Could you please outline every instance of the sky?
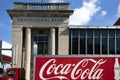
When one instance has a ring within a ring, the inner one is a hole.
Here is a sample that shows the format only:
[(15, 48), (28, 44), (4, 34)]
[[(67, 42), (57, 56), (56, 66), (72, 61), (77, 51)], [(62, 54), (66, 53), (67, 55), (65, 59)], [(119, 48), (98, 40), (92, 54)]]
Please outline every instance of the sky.
[(100, 26), (108, 26), (106, 25), (112, 26), (115, 22), (120, 16), (120, 0), (0, 0), (0, 40), (2, 40), (6, 41), (10, 43), (12, 43), (12, 21), (8, 14), (6, 10), (9, 9), (13, 9), (14, 4), (12, 3), (17, 2), (42, 2), (40, 1), (49, 2), (55, 3), (58, 2), (69, 2), (70, 4), (70, 9), (75, 11), (73, 13), (70, 17), (69, 20), (69, 25), (90, 25), (97, 26), (95, 25)]

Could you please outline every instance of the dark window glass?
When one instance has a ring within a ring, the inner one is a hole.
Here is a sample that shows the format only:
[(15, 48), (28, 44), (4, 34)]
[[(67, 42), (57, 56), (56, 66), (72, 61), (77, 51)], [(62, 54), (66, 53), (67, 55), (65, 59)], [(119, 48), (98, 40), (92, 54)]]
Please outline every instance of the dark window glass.
[(93, 30), (87, 30), (87, 36), (88, 38), (92, 38), (93, 36)]
[(39, 56), (40, 54), (44, 54), (44, 43), (42, 42), (38, 42), (38, 52)]
[(120, 54), (120, 30), (116, 30), (116, 53), (119, 54)]
[(120, 30), (116, 30), (116, 37), (119, 38), (120, 38)]
[(48, 42), (45, 42), (44, 47), (45, 51), (44, 49), (45, 52), (43, 53), (48, 54)]
[(116, 46), (117, 54), (120, 54), (120, 38), (117, 38), (116, 41)]
[(95, 32), (95, 38), (100, 38), (100, 31), (102, 30), (97, 30), (93, 31)]
[(95, 54), (100, 54), (100, 38), (95, 38)]
[[(36, 43), (37, 47), (37, 54), (39, 55), (44, 54), (48, 54), (48, 36), (44, 35), (40, 36), (36, 36), (36, 38), (34, 37), (34, 43)], [(35, 40), (37, 39), (35, 38), (39, 39), (36, 41)], [(35, 49), (34, 51), (36, 52)]]
[(107, 42), (108, 34), (108, 30), (102, 30), (102, 54), (108, 54), (107, 50), (108, 52), (107, 48), (108, 50), (107, 44), (108, 40)]
[(108, 54), (107, 51), (108, 47), (107, 49), (107, 38), (102, 38), (102, 54)]
[(102, 30), (102, 38), (107, 38), (108, 36), (108, 30)]
[(43, 37), (45, 38), (45, 41), (48, 41), (48, 36)]
[(88, 38), (87, 41), (87, 54), (93, 54), (93, 38)]
[(87, 38), (80, 38), (80, 54), (86, 54), (86, 47), (85, 49), (86, 41), (85, 43), (86, 39)]
[(72, 36), (74, 37), (78, 37), (79, 31), (77, 30), (72, 30)]
[(78, 38), (72, 38), (72, 54), (78, 54)]
[(82, 29), (84, 30), (80, 30), (80, 54), (86, 54), (86, 30)]
[(37, 37), (35, 35), (34, 40), (35, 41), (37, 41)]
[(115, 30), (109, 30), (109, 54), (115, 54)]
[(38, 36), (38, 41), (44, 41), (44, 36), (40, 36), (39, 38)]
[(110, 38), (109, 41), (109, 54), (115, 54), (115, 38)]
[(80, 30), (80, 38), (85, 38), (86, 36), (86, 30)]
[(69, 54), (71, 55), (72, 50), (71, 43), (72, 45), (71, 40), (71, 35), (72, 37), (71, 33), (71, 29), (69, 32)]
[(115, 38), (115, 30), (109, 30), (109, 38)]

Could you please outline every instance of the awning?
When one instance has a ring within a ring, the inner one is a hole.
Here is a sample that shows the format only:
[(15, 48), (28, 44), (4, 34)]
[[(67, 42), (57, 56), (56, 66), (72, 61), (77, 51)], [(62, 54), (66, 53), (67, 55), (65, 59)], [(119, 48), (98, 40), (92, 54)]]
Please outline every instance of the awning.
[(2, 62), (5, 63), (11, 63), (12, 62), (12, 58), (10, 56), (2, 55)]

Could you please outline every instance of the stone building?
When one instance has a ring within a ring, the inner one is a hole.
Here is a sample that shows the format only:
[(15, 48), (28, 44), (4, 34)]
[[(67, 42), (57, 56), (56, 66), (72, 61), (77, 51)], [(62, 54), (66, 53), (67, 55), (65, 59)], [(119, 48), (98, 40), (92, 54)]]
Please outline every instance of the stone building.
[(31, 3), (19, 2), (15, 2), (14, 5), (14, 9), (10, 10), (7, 10), (7, 11), (11, 18), (13, 22), (12, 23), (12, 44), (16, 49), (15, 55), (14, 53), (15, 58), (13, 63), (13, 67), (21, 67), (25, 68), (26, 72), (26, 79), (29, 80), (30, 80), (30, 75), (32, 75), (34, 66), (33, 67), (34, 61), (34, 57), (40, 55), (68, 55), (69, 51), (69, 28), (68, 24), (69, 20), (69, 16), (73, 13), (73, 10), (69, 10), (69, 3)]
[(13, 22), (12, 23), (12, 33), (13, 37), (12, 44), (15, 48), (15, 53), (13, 57), (15, 57), (13, 67), (21, 67), (25, 69), (26, 71), (26, 80), (29, 80), (33, 78), (34, 68), (34, 60), (36, 56), (43, 55), (73, 55), (86, 56), (93, 55), (101, 56), (99, 55), (105, 56), (109, 56), (120, 55), (120, 28), (119, 21), (112, 26), (92, 26), (72, 25), (68, 25), (69, 19), (69, 17), (73, 12), (74, 11), (69, 9), (69, 3), (31, 3), (19, 2), (15, 2), (14, 5), (14, 9), (12, 10), (7, 10)]

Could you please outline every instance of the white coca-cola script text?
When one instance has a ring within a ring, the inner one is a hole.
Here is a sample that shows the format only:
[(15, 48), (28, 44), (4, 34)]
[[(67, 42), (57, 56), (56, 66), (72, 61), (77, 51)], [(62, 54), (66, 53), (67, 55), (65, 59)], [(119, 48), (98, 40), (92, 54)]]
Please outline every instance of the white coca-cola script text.
[[(91, 59), (83, 59), (79, 61), (76, 63), (74, 63), (70, 64), (72, 63), (61, 64), (63, 63), (57, 64), (56, 65), (57, 61), (56, 59), (51, 59), (45, 62), (45, 63), (41, 68), (39, 72), (39, 78), (43, 80), (58, 79), (63, 80), (61, 79), (67, 80), (68, 78), (67, 74), (68, 76), (69, 74), (69, 77), (73, 80), (77, 80), (77, 79), (81, 80), (88, 79), (92, 80), (90, 79), (94, 80), (92, 79), (96, 80), (97, 78), (97, 80), (102, 79), (103, 75), (103, 70), (105, 69), (101, 68), (101, 65), (105, 63), (107, 60), (101, 59), (97, 60)], [(92, 63), (93, 64), (91, 68), (89, 68), (89, 63)]]

